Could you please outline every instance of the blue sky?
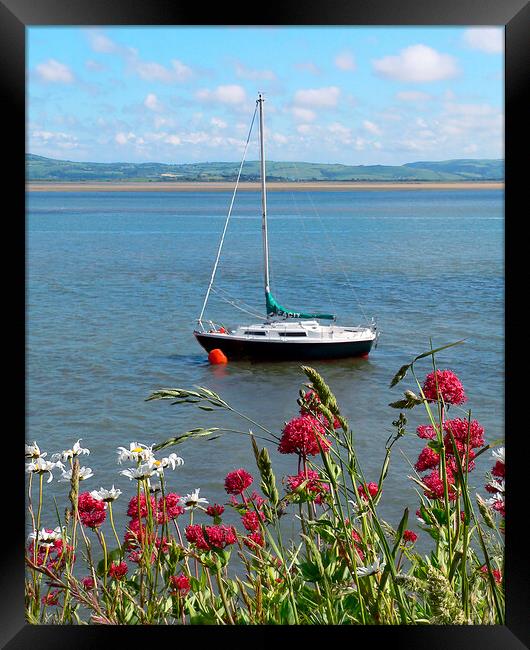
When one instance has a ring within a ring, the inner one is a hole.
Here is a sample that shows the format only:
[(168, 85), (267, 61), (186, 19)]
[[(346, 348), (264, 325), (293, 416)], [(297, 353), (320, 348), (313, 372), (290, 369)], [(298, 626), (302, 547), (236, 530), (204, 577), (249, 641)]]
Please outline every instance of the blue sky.
[[(61, 159), (98, 162), (167, 162), (240, 161), (258, 92), (265, 93), (266, 145), (268, 160), (360, 164), (401, 164), (414, 161), (459, 158), (502, 158), (504, 154), (504, 27), (290, 27), (171, 27), (33, 27), (27, 28), (27, 152)], [(258, 159), (257, 139), (253, 138), (247, 159)]]

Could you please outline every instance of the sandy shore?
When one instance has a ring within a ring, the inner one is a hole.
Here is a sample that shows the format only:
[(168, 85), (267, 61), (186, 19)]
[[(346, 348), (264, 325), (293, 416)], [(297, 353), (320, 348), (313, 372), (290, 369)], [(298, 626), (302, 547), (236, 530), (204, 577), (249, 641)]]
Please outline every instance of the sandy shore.
[[(272, 182), (267, 184), (267, 191), (340, 191), (363, 190), (409, 190), (414, 189), (459, 190), (495, 190), (504, 189), (504, 182), (488, 182), (477, 181), (473, 182), (316, 182)], [(26, 184), (26, 189), (30, 191), (61, 192), (85, 192), (118, 191), (132, 192), (137, 191), (179, 192), (204, 191), (233, 191), (234, 184), (223, 182), (150, 182), (137, 183), (133, 182), (123, 183), (43, 183), (31, 182)], [(239, 183), (239, 190), (259, 191), (260, 183)]]

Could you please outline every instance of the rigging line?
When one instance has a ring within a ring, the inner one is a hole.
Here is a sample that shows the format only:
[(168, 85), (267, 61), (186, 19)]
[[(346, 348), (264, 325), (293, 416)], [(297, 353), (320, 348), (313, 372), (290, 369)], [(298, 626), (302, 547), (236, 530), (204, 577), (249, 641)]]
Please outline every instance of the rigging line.
[(199, 318), (198, 321), (202, 325), (202, 319), (212, 287), (217, 269), (224, 240), (231, 214), (234, 201), (247, 151), (257, 111), (257, 103), (256, 105), (244, 149), (243, 156), (239, 169), (229, 209), (223, 230), (217, 253), (210, 280)]
[[(365, 320), (368, 321), (368, 318), (358, 297), (358, 295), (353, 285), (350, 281), (342, 263), (338, 254), (337, 256), (337, 250), (326, 229), (318, 211), (315, 206), (312, 198), (309, 192), (306, 193), (315, 214), (319, 221), (326, 237), (335, 255), (335, 258), (338, 258), (339, 264), (346, 281), (355, 298)], [(299, 175), (299, 170), (295, 161), (294, 165), (298, 175)]]
[[(240, 298), (236, 298), (227, 291), (221, 287), (217, 287), (217, 288), (212, 287), (212, 291), (215, 293), (219, 294), (219, 292), (223, 293), (229, 298), (250, 309), (255, 309), (254, 305), (247, 303), (241, 299)], [(261, 317), (261, 314), (258, 315)]]
[(320, 268), (320, 265), (315, 253), (315, 248), (308, 234), (304, 218), (302, 217), (300, 208), (294, 197), (294, 193), (290, 191), (291, 200), (295, 209), (298, 221), (301, 223), (306, 246), (309, 250), (315, 266), (322, 282), (321, 281), (321, 286), (323, 286), (328, 298), (329, 304), (334, 312), (337, 312), (336, 306), (333, 300), (323, 274)]
[[(228, 299), (221, 295), (219, 295), (219, 298), (243, 312), (247, 313), (252, 316), (261, 320), (265, 321), (268, 319), (267, 318), (243, 308), (239, 305), (231, 300)], [(214, 293), (218, 293), (215, 289), (211, 288)]]

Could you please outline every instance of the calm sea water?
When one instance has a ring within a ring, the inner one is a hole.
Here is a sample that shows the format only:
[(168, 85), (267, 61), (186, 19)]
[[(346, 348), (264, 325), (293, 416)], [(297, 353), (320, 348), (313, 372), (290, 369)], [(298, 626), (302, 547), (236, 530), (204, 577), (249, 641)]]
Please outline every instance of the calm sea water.
[[(225, 367), (212, 367), (191, 334), (205, 294), (231, 194), (212, 192), (174, 193), (151, 192), (29, 193), (27, 207), (27, 441), (36, 440), (48, 454), (68, 448), (80, 437), (92, 453), (80, 459), (96, 474), (82, 486), (90, 490), (114, 485), (130, 496), (136, 487), (119, 473), (115, 449), (135, 441), (152, 444), (197, 426), (216, 426), (246, 430), (245, 422), (223, 413), (206, 413), (190, 405), (172, 406), (166, 401), (144, 401), (157, 388), (205, 386), (217, 392), (233, 406), (279, 434), (284, 422), (297, 414), (297, 392), (305, 380), (298, 363), (230, 363)], [(465, 385), (473, 415), (485, 428), (488, 442), (504, 436), (504, 324), (503, 192), (494, 190), (268, 192), (272, 288), (279, 302), (293, 309), (332, 310), (342, 323), (361, 324), (375, 316), (381, 331), (379, 345), (368, 358), (313, 363), (331, 387), (356, 434), (357, 448), (367, 480), (377, 480), (385, 444), (398, 413), (387, 405), (402, 395), (401, 385), (389, 390), (390, 380), (399, 367), (430, 347), (465, 339), (465, 344), (440, 353), (437, 367), (454, 369)], [(257, 321), (219, 298), (242, 301), (250, 312), (264, 313), (259, 193), (241, 192), (236, 201), (215, 285), (221, 293), (213, 294), (205, 316), (232, 325)], [(186, 460), (184, 466), (168, 474), (170, 488), (184, 495), (197, 487), (210, 503), (227, 501), (222, 482), (227, 472), (242, 466), (254, 472), (253, 454), (246, 436), (228, 432), (215, 441), (190, 440), (175, 450)], [(414, 514), (418, 501), (413, 482), (407, 478), (423, 444), (413, 431), (426, 417), (417, 410), (408, 414), (411, 433), (396, 445), (380, 508), (384, 518), (396, 525), (406, 505)], [(270, 448), (277, 477), (297, 472), (295, 460)], [(47, 503), (55, 496), (61, 512), (66, 504), (67, 484), (54, 482), (47, 487)], [(490, 461), (486, 454), (479, 461), (470, 481), (481, 490)], [(418, 371), (430, 372), (427, 360)], [(119, 528), (126, 518), (117, 516)]]

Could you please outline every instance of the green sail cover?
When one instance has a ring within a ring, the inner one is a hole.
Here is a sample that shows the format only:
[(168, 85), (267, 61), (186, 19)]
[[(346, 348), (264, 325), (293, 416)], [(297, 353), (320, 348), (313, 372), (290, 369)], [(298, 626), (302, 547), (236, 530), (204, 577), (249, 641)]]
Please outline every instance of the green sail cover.
[(266, 292), (266, 300), (267, 316), (280, 316), (288, 318), (307, 319), (323, 319), (334, 320), (335, 316), (331, 314), (295, 312), (291, 310), (289, 310), (278, 304), (270, 292)]

